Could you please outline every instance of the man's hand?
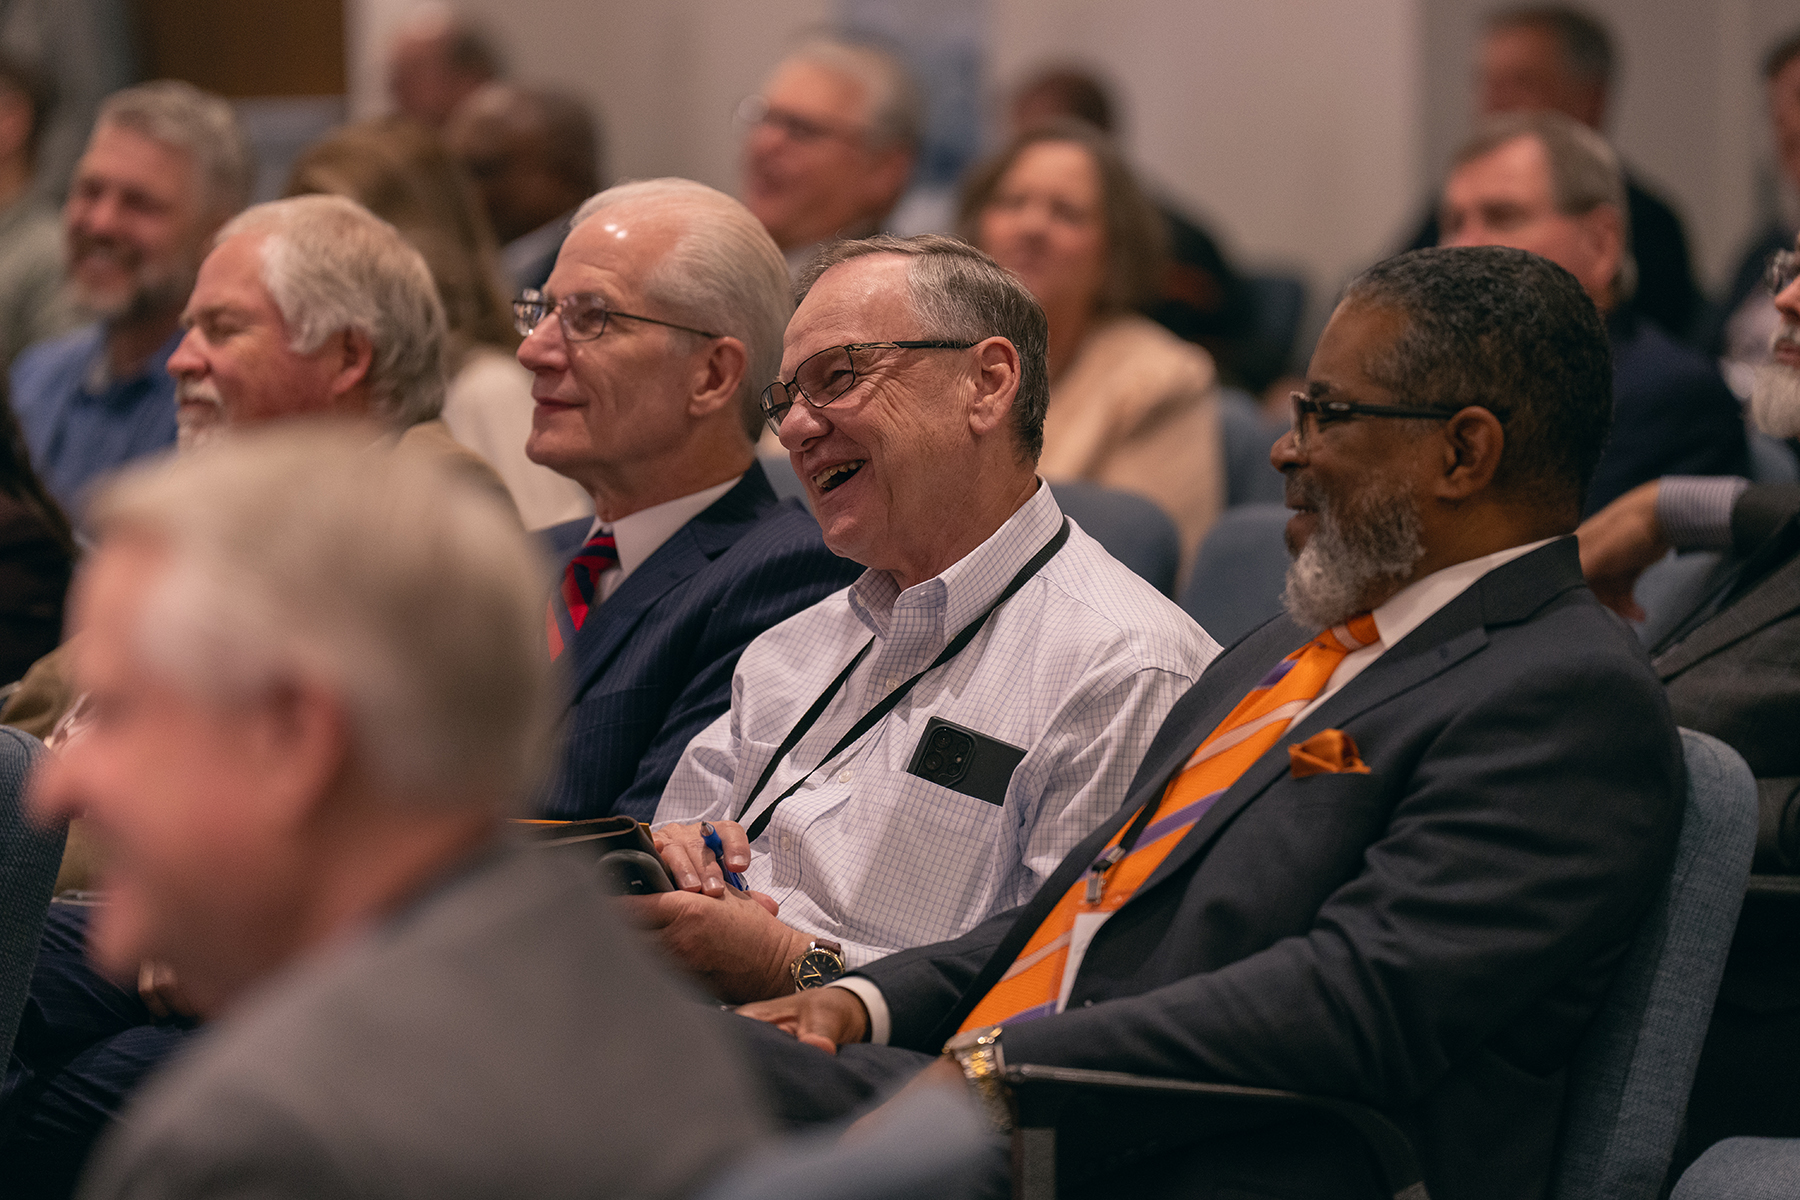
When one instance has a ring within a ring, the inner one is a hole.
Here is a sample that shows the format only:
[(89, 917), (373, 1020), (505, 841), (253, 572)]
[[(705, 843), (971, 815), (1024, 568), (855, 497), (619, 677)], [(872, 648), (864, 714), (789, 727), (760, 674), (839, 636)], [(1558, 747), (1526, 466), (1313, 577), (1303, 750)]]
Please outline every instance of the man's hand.
[(1577, 531), (1581, 564), (1588, 584), (1602, 603), (1629, 620), (1643, 621), (1647, 615), (1633, 597), (1633, 590), (1641, 572), (1664, 556), (1670, 548), (1656, 519), (1656, 502), (1661, 481), (1652, 481), (1632, 489), (1580, 524)]
[(778, 921), (776, 901), (764, 894), (726, 889), (721, 899), (686, 891), (619, 898), (629, 917), (641, 926), (657, 933), (665, 951), (698, 975), (709, 990), (723, 1002), (742, 1003), (784, 995), (794, 988), (788, 965), (803, 952), (813, 938)]
[(778, 999), (748, 1004), (738, 1010), (743, 1015), (775, 1025), (800, 1041), (834, 1053), (837, 1046), (862, 1041), (868, 1036), (868, 1013), (861, 1000), (846, 988), (820, 987), (783, 996)]
[[(701, 823), (666, 825), (653, 832), (655, 847), (683, 891), (702, 892), (708, 897), (721, 898), (727, 893), (722, 871), (712, 853), (705, 847)], [(751, 858), (749, 844), (742, 827), (735, 821), (719, 821), (713, 825), (724, 847), (725, 870), (741, 873), (749, 868)]]

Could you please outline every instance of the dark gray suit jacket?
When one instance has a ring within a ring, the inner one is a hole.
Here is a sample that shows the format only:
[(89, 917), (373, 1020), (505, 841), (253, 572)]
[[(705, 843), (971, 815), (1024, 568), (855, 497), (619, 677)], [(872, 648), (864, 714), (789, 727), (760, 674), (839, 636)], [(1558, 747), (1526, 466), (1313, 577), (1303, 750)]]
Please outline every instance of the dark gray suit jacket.
[[(1431, 1194), (1441, 1200), (1542, 1195), (1548, 1183), (1569, 1060), (1671, 858), (1686, 778), (1669, 710), (1635, 637), (1583, 585), (1572, 537), (1495, 569), (1432, 617), (1308, 717), (1230, 788), (1090, 945), (1065, 1012), (1006, 1028), (1002, 1044), (1009, 1065), (1028, 1062), (1242, 1083), (1354, 1098), (1390, 1112), (1419, 1144)], [(1194, 747), (1280, 658), (1310, 636), (1283, 616), (1252, 633), (1218, 659), (1166, 720), (1120, 814), (1074, 851), (1034, 900), (955, 941), (895, 955), (865, 968), (893, 1009), (893, 1043), (931, 1051), (954, 1029), (1045, 913), (1140, 803), (1160, 793)], [(1212, 1143), (1192, 1161), (1228, 1163), (1236, 1187), (1279, 1176), (1311, 1189), (1333, 1169), (1303, 1170), (1322, 1138), (1284, 1136), (1278, 1153), (1244, 1134)], [(1351, 734), (1371, 772), (1291, 777), (1287, 746), (1333, 726)]]
[(1733, 534), (1739, 557), (1719, 591), (1683, 620), (1653, 653), (1653, 665), (1668, 688), (1671, 706), (1679, 724), (1720, 737), (1745, 757), (1758, 781), (1761, 814), (1756, 869), (1763, 872), (1800, 873), (1800, 486), (1764, 486), (1747, 490), (1734, 511)]
[(759, 1107), (718, 1030), (719, 1014), (697, 1003), (650, 962), (593, 883), (592, 869), (556, 850), (506, 852), (475, 864), (381, 927), (290, 970), (209, 1030), (139, 1095), (97, 1157), (81, 1193), (88, 1200), (243, 1198), (515, 1198), (672, 1197), (686, 1194), (742, 1156), (763, 1125)]

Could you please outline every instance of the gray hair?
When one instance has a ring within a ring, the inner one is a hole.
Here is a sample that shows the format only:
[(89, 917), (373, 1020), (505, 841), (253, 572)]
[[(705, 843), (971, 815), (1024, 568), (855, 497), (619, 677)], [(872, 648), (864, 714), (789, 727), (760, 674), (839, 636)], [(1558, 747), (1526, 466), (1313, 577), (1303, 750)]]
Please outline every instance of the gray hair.
[(1619, 216), (1621, 235), (1621, 259), (1613, 281), (1614, 304), (1624, 304), (1635, 292), (1638, 268), (1631, 250), (1628, 201), (1623, 171), (1617, 155), (1605, 138), (1586, 126), (1556, 111), (1502, 114), (1485, 121), (1459, 149), (1452, 165), (1453, 170), (1491, 153), (1519, 137), (1534, 137), (1545, 150), (1551, 179), (1552, 201), (1559, 213), (1578, 218), (1605, 204), (1612, 207)]
[(226, 705), (256, 700), (274, 689), (301, 681), (330, 690), (345, 706), (355, 758), (407, 800), (435, 793), (447, 803), (516, 808), (542, 776), (559, 707), (555, 678), (542, 646), (544, 561), (504, 504), (437, 456), (401, 448), (356, 424), (313, 421), (232, 433), (198, 451), (130, 469), (97, 495), (89, 514), (101, 537), (139, 537), (167, 550), (169, 565), (147, 588), (136, 638), (140, 653), (166, 678), (199, 698)]
[(1508, 8), (1488, 15), (1485, 22), (1488, 33), (1523, 27), (1543, 29), (1556, 40), (1567, 69), (1575, 78), (1607, 88), (1615, 74), (1616, 58), (1611, 38), (1605, 26), (1588, 13), (1568, 5), (1533, 5)]
[(224, 99), (180, 80), (159, 80), (116, 91), (101, 104), (94, 127), (110, 126), (126, 129), (188, 154), (194, 162), (197, 178), (205, 185), (205, 208), (220, 218), (239, 211), (249, 200), (254, 172), (254, 157), (231, 105)]
[(392, 226), (353, 201), (341, 196), (307, 195), (260, 204), (245, 211), (220, 229), (217, 243), (240, 233), (262, 234), (262, 279), (288, 327), (295, 353), (312, 353), (333, 335), (349, 328), (369, 338), (374, 352), (368, 376), (373, 416), (400, 429), (438, 416), (446, 388), (446, 317), (430, 271), (420, 253)]
[(1042, 452), (1044, 421), (1049, 402), (1047, 318), (1037, 301), (1019, 280), (982, 251), (955, 238), (933, 233), (906, 238), (882, 235), (833, 243), (818, 254), (803, 274), (796, 288), (796, 300), (803, 299), (822, 275), (835, 266), (867, 255), (894, 254), (908, 257), (908, 300), (923, 329), (923, 338), (973, 342), (997, 335), (1011, 341), (1020, 358), (1020, 382), (1013, 409), (1016, 441), (1023, 461), (1035, 463)]
[(805, 41), (782, 61), (781, 67), (798, 61), (814, 64), (858, 82), (869, 102), (867, 140), (871, 148), (883, 149), (893, 145), (915, 150), (923, 141), (924, 105), (919, 88), (903, 63), (892, 54), (872, 45), (822, 37)]
[(589, 198), (576, 210), (571, 229), (598, 213), (621, 204), (641, 201), (678, 211), (686, 226), (674, 245), (640, 282), (645, 294), (680, 319), (702, 329), (739, 338), (745, 346), (747, 361), (739, 398), (741, 420), (747, 436), (754, 442), (765, 424), (759, 401), (760, 390), (779, 373), (784, 331), (792, 310), (786, 262), (766, 228), (741, 202), (711, 187), (687, 179), (668, 177), (619, 184)]

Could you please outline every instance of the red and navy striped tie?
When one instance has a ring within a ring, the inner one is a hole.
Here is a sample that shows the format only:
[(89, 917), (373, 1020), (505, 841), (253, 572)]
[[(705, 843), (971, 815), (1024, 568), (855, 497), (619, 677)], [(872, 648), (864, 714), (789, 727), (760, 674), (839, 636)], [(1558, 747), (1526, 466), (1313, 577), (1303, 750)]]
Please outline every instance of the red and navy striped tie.
[(551, 660), (558, 658), (565, 648), (565, 637), (558, 618), (559, 605), (572, 631), (579, 631), (593, 606), (599, 577), (619, 562), (614, 536), (609, 526), (602, 526), (598, 532), (586, 542), (569, 562), (557, 592), (548, 603), (546, 614), (547, 641)]

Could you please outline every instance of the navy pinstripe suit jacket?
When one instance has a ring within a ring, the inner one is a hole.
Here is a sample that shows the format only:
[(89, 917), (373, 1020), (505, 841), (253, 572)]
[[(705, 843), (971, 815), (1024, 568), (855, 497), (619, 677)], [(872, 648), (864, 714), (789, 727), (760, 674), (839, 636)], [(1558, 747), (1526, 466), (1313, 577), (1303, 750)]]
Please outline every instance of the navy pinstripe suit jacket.
[[(563, 766), (539, 804), (541, 816), (571, 820), (625, 813), (647, 822), (674, 767), (690, 739), (729, 708), (731, 678), (740, 653), (754, 636), (853, 581), (863, 568), (828, 551), (814, 519), (799, 500), (778, 501), (760, 465), (752, 465), (739, 484), (675, 533), (594, 610), (566, 651), (572, 688)], [(543, 534), (561, 570), (586, 538), (591, 521), (579, 520), (552, 527)]]

